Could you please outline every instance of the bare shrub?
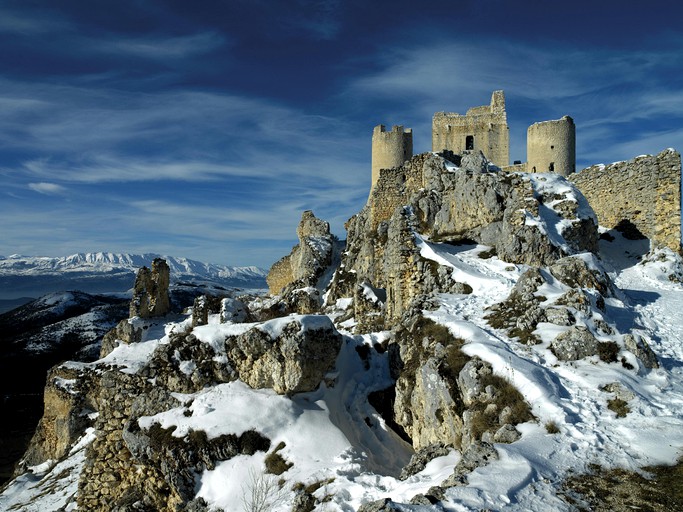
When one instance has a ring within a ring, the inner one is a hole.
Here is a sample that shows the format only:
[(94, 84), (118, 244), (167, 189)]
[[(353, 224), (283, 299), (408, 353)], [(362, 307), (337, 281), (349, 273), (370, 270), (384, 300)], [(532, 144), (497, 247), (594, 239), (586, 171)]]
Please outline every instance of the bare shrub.
[(286, 497), (286, 492), (275, 477), (251, 467), (248, 472), (248, 477), (242, 487), (243, 494), (242, 499), (244, 512), (269, 512), (279, 505), (283, 503)]

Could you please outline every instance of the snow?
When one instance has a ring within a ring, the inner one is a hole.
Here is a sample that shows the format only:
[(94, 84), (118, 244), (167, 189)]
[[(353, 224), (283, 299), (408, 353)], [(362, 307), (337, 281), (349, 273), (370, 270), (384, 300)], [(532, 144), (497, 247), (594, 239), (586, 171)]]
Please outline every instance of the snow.
[[(589, 254), (577, 255), (594, 268), (605, 268), (619, 289), (615, 295), (607, 298), (604, 319), (616, 332), (600, 339), (613, 339), (636, 369), (630, 370), (617, 363), (607, 364), (594, 359), (559, 362), (548, 349), (549, 343), (566, 328), (542, 322), (534, 333), (543, 341), (534, 347), (519, 344), (485, 322), (486, 307), (506, 298), (526, 267), (510, 264), (493, 257), (481, 259), (485, 246), (440, 244), (415, 236), (422, 256), (450, 267), (453, 279), (471, 285), (473, 292), (467, 295), (438, 294), (439, 309), (423, 313), (466, 341), (463, 352), (490, 362), (495, 373), (513, 383), (527, 399), (537, 420), (517, 426), (523, 437), (515, 443), (494, 445), (500, 458), (468, 475), (468, 485), (446, 490), (445, 511), (503, 510), (520, 511), (568, 511), (572, 508), (557, 495), (558, 487), (567, 476), (587, 471), (591, 464), (637, 471), (648, 465), (675, 463), (683, 447), (683, 325), (683, 286), (668, 277), (681, 272), (681, 258), (661, 248), (644, 259), (650, 244), (625, 240), (616, 232), (614, 241), (601, 240), (601, 260)], [(271, 450), (282, 441), (286, 446), (279, 453), (294, 465), (280, 476), (287, 483), (275, 511), (290, 511), (295, 483), (327, 482), (314, 493), (320, 499), (329, 495), (331, 500), (315, 510), (354, 511), (363, 503), (387, 497), (404, 504), (450, 476), (461, 455), (455, 450), (430, 462), (424, 470), (402, 482), (396, 478), (412, 452), (367, 402), (367, 394), (391, 385), (388, 355), (372, 351), (366, 368), (356, 348), (383, 342), (388, 332), (354, 336), (346, 332), (335, 368), (316, 391), (287, 397), (266, 389), (252, 389), (240, 381), (209, 387), (190, 395), (176, 395), (187, 405), (138, 420), (141, 426), (176, 426), (173, 435), (182, 437), (192, 429), (204, 430), (209, 438), (254, 429), (271, 439)], [(83, 448), (89, 436), (67, 458), (52, 467), (49, 463), (13, 481), (0, 495), (0, 509), (54, 511), (72, 506), (78, 473), (84, 462)], [(250, 457), (239, 455), (197, 475), (197, 493), (213, 507), (227, 511), (243, 510), (243, 496), (263, 473), (265, 452)], [(275, 338), (290, 322), (298, 322), (303, 330), (329, 326), (330, 319), (323, 315), (294, 315), (258, 324), (221, 324), (211, 317), (208, 325), (193, 328), (194, 335), (224, 357), (224, 337), (239, 334), (256, 326)], [(167, 343), (170, 333), (190, 329), (189, 318), (177, 318), (167, 324), (148, 327), (143, 343), (119, 346), (102, 361), (129, 373), (139, 371), (157, 345)], [(625, 332), (637, 332), (649, 341), (662, 366), (652, 370), (637, 366), (635, 358), (622, 347)], [(621, 419), (607, 408), (607, 401), (617, 395), (600, 389), (614, 382), (628, 395), (631, 412)], [(549, 304), (568, 289), (546, 274), (549, 282), (538, 291)], [(67, 468), (69, 477), (60, 480), (59, 489), (38, 498), (38, 493), (54, 484), (54, 476)], [(560, 431), (550, 435), (544, 426), (552, 421)], [(406, 506), (404, 510), (431, 510), (427, 507)]]

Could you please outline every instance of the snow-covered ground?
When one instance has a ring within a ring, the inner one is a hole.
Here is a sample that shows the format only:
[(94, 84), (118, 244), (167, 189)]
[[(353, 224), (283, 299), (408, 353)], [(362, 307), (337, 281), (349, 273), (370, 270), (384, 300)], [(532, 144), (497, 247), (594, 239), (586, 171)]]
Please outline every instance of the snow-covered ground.
[[(662, 252), (641, 265), (638, 257), (649, 249), (641, 242), (626, 241), (617, 234), (614, 242), (601, 241), (602, 264), (621, 291), (608, 299), (605, 320), (618, 332), (638, 331), (648, 339), (661, 364), (657, 370), (627, 369), (619, 363), (609, 364), (590, 359), (560, 363), (547, 348), (559, 327), (541, 323), (536, 333), (543, 342), (531, 347), (509, 340), (501, 331), (490, 328), (484, 319), (485, 307), (505, 299), (525, 268), (477, 255), (487, 247), (473, 245), (456, 247), (420, 240), (422, 256), (452, 266), (455, 280), (471, 284), (472, 295), (439, 295), (440, 308), (425, 314), (448, 327), (453, 334), (468, 341), (462, 350), (490, 362), (497, 374), (513, 382), (529, 402), (538, 421), (517, 426), (523, 437), (513, 444), (495, 444), (499, 459), (469, 474), (469, 486), (447, 489), (444, 509), (454, 511), (486, 510), (559, 511), (571, 509), (557, 494), (561, 482), (570, 475), (586, 472), (591, 464), (635, 470), (648, 465), (674, 463), (681, 454), (683, 442), (683, 286), (667, 278), (678, 269), (673, 264), (673, 255)], [(192, 399), (189, 417), (183, 407), (140, 420), (144, 424), (176, 425), (175, 436), (192, 429), (204, 429), (210, 437), (256, 429), (271, 439), (274, 447), (283, 441), (285, 446), (279, 453), (293, 466), (280, 476), (286, 480), (285, 492), (277, 494), (273, 510), (290, 511), (294, 483), (319, 484), (315, 497), (329, 499), (315, 510), (354, 512), (361, 504), (386, 497), (404, 503), (450, 476), (460, 456), (454, 451), (429, 463), (425, 470), (401, 482), (396, 477), (412, 453), (409, 447), (388, 428), (366, 399), (368, 392), (384, 389), (390, 382), (387, 355), (373, 352), (366, 369), (355, 348), (380, 342), (388, 333), (355, 336), (346, 332), (335, 370), (316, 391), (287, 398), (268, 390), (253, 390), (237, 380), (180, 397), (186, 404)], [(80, 468), (83, 463), (82, 446), (92, 439), (90, 432), (66, 460), (54, 466), (47, 464), (13, 482), (0, 496), (0, 510), (72, 510), (68, 495), (74, 493)], [(243, 511), (243, 497), (263, 474), (264, 453), (250, 457), (238, 456), (199, 475), (197, 491), (209, 504), (225, 511)], [(136, 347), (120, 347), (107, 357), (134, 371), (159, 343), (166, 343), (173, 324)], [(194, 331), (201, 341), (213, 344), (229, 333), (243, 332), (246, 326), (221, 324), (213, 317), (209, 324)], [(619, 419), (606, 402), (615, 395), (599, 388), (616, 381), (629, 393), (631, 412)], [(562, 292), (549, 286), (543, 292), (549, 298)], [(551, 421), (560, 431), (550, 435), (545, 427)], [(406, 506), (404, 510), (429, 510), (433, 507)]]

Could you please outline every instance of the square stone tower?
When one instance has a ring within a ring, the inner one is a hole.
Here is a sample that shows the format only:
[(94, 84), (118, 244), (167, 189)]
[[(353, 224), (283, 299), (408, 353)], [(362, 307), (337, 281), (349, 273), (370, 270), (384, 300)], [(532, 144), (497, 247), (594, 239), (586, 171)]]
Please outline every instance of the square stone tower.
[(492, 92), (490, 105), (470, 108), (465, 115), (454, 113), (438, 112), (433, 115), (432, 136), (432, 151), (439, 152), (447, 149), (459, 155), (466, 150), (480, 150), (491, 162), (500, 167), (509, 165), (509, 130), (506, 117), (504, 92), (500, 90)]

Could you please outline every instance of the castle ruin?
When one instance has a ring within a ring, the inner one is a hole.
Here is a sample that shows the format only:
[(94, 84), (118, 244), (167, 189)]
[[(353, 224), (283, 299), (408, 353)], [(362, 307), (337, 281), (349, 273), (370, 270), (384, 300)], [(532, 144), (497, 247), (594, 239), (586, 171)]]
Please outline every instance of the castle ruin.
[(386, 131), (385, 125), (379, 125), (374, 128), (372, 138), (372, 152), (371, 156), (372, 178), (372, 184), (371, 191), (377, 181), (381, 169), (389, 169), (399, 167), (413, 156), (413, 144), (412, 129), (406, 129), (402, 126), (393, 126), (391, 131)]
[(466, 150), (480, 151), (493, 163), (500, 167), (507, 166), (509, 162), (509, 130), (507, 122), (504, 91), (493, 91), (490, 104), (471, 108), (463, 115), (456, 113), (438, 112), (434, 114), (432, 124), (432, 152), (451, 151), (456, 154), (461, 154)]
[[(655, 156), (648, 155), (606, 166), (602, 165), (592, 166), (576, 174), (576, 127), (571, 117), (534, 123), (527, 129), (527, 162), (509, 165), (509, 129), (507, 123), (504, 92), (499, 90), (492, 93), (490, 104), (469, 109), (465, 115), (454, 113), (438, 112), (434, 114), (432, 126), (432, 151), (438, 153), (446, 151), (459, 155), (481, 151), (490, 162), (507, 172), (546, 172), (559, 174), (570, 179), (586, 197), (597, 215), (600, 225), (611, 229), (627, 223), (634, 226), (657, 247), (668, 247), (681, 254), (681, 158), (678, 152), (668, 149)], [(372, 194), (382, 170), (396, 169), (412, 157), (413, 145), (412, 130), (397, 125), (387, 132), (383, 124), (374, 128), (372, 139)], [(383, 193), (392, 194), (386, 189)]]
[(554, 172), (566, 177), (576, 172), (576, 164), (575, 127), (572, 117), (565, 116), (560, 119), (535, 123), (528, 128), (527, 135), (527, 159), (526, 168), (527, 172)]

